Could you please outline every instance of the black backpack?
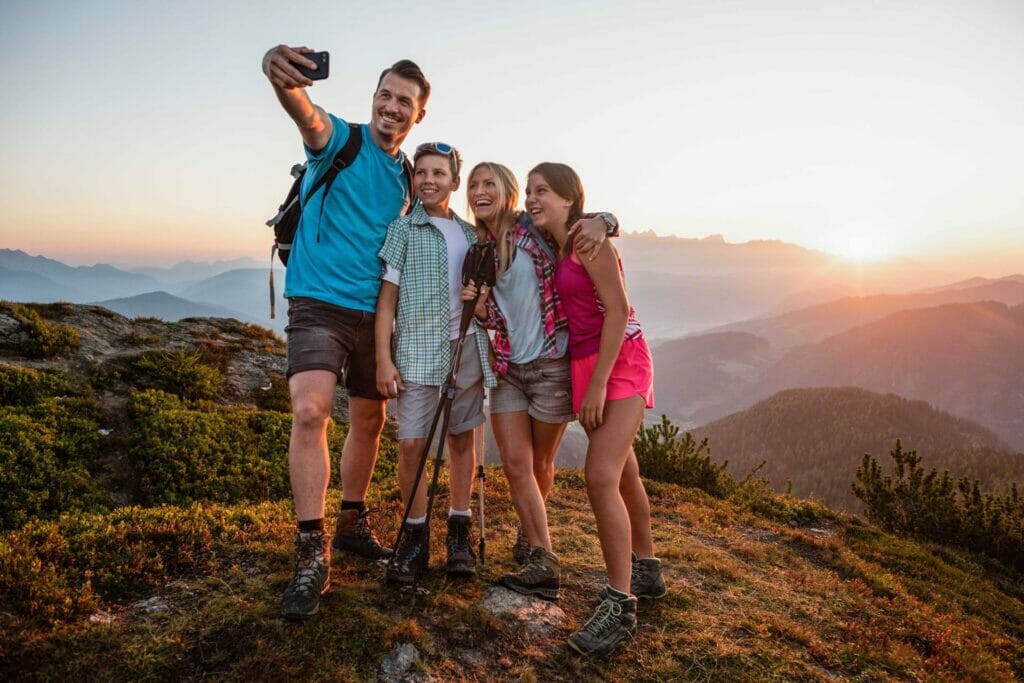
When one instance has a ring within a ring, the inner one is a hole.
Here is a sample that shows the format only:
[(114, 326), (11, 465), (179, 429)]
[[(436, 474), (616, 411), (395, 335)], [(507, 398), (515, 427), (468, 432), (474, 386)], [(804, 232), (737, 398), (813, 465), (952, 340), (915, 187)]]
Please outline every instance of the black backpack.
[[(292, 244), (300, 223), (303, 208), (320, 188), (324, 188), (324, 200), (321, 204), (321, 215), (326, 201), (326, 195), (340, 172), (351, 165), (359, 154), (362, 143), (361, 124), (349, 123), (349, 136), (342, 148), (335, 156), (330, 167), (323, 176), (316, 181), (307, 194), (304, 200), (300, 201), (300, 192), (301, 184), (307, 170), (308, 163), (295, 164), (290, 171), (294, 181), (284, 201), (279, 207), (278, 213), (265, 223), (274, 230), (274, 244), (271, 251), (270, 264), (270, 300), (271, 318), (275, 318), (275, 298), (273, 268), (273, 260), (276, 253), (286, 267)], [(409, 186), (410, 210), (413, 204), (412, 173), (411, 163), (403, 156), (406, 177)]]

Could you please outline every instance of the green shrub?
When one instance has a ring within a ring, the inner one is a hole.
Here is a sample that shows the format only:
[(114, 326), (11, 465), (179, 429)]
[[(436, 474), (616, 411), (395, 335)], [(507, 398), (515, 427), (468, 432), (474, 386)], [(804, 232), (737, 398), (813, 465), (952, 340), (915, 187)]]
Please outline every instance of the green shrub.
[[(28, 358), (45, 358), (57, 355), (68, 349), (78, 348), (80, 341), (78, 331), (70, 326), (49, 323), (44, 320), (35, 308), (21, 304), (5, 304), (13, 318), (18, 321), (22, 328), (28, 335), (28, 340), (20, 350)], [(53, 306), (67, 306), (58, 304)]]
[(99, 607), (99, 601), (127, 601), (166, 581), (169, 574), (209, 571), (224, 559), (225, 552), (251, 552), (265, 540), (281, 511), (271, 506), (241, 509), (196, 506), (184, 509), (163, 507), (150, 509), (120, 508), (106, 514), (64, 515), (57, 521), (34, 521), (18, 531), (0, 535), (0, 601), (5, 609), (28, 618), (51, 623), (90, 613)]
[(270, 378), (269, 388), (255, 387), (251, 390), (251, 400), (260, 409), (291, 413), (290, 393), (287, 381), (282, 375), (275, 375)]
[[(139, 502), (148, 505), (167, 503), (180, 505), (198, 501), (234, 502), (274, 500), (291, 497), (287, 457), (292, 417), (287, 413), (254, 410), (248, 407), (219, 405), (211, 402), (189, 403), (165, 392), (148, 390), (134, 394), (129, 403), (129, 416), (132, 422), (128, 450), (139, 479)], [(382, 440), (375, 476), (376, 481), (394, 480), (398, 446), (387, 434)], [(331, 477), (336, 479), (347, 426), (330, 422), (327, 438), (331, 459)]]
[(35, 405), (43, 398), (78, 393), (72, 387), (68, 377), (65, 373), (58, 371), (43, 371), (4, 365), (0, 365), (0, 405), (9, 406), (26, 406)]
[(46, 398), (31, 407), (0, 407), (0, 529), (16, 529), (32, 518), (52, 518), (63, 512), (101, 509), (110, 503), (108, 497), (90, 474), (89, 465), (94, 461), (98, 443), (98, 428), (99, 406), (93, 399), (85, 398), (54, 399)]
[(895, 463), (893, 476), (886, 475), (871, 454), (865, 454), (851, 486), (852, 493), (865, 504), (865, 513), (868, 519), (888, 531), (907, 534), (935, 542), (986, 554), (1018, 569), (1024, 568), (1024, 501), (1014, 483), (1006, 496), (999, 496), (982, 492), (978, 481), (962, 478), (955, 485), (947, 470), (940, 476), (935, 468), (927, 472), (921, 465), (921, 458), (916, 450), (905, 451), (898, 439), (890, 455)]
[(688, 431), (679, 437), (680, 429), (671, 422), (666, 415), (662, 415), (661, 423), (641, 429), (634, 440), (633, 446), (638, 462), (641, 475), (651, 479), (700, 489), (717, 497), (726, 497), (735, 487), (735, 481), (724, 471), (728, 463), (718, 464), (712, 460), (707, 438), (697, 443)]
[(145, 352), (132, 366), (134, 382), (143, 389), (156, 389), (167, 392), (188, 400), (203, 400), (219, 398), (224, 391), (225, 383), (219, 371), (203, 362), (202, 355), (194, 352), (158, 350)]

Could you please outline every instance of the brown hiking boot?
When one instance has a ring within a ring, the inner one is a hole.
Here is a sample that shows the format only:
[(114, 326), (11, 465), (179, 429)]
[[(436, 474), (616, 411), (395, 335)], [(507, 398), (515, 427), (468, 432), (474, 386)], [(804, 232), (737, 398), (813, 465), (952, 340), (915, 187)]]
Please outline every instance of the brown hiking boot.
[(529, 562), (531, 549), (530, 545), (522, 524), (518, 524), (517, 530), (516, 539), (512, 548), (512, 555), (517, 564), (524, 566)]
[(361, 511), (354, 509), (346, 509), (339, 513), (332, 545), (333, 549), (340, 552), (344, 551), (353, 553), (370, 560), (378, 560), (390, 558), (393, 551), (380, 543), (367, 523), (368, 510)]
[(501, 577), (500, 582), (504, 586), (521, 594), (534, 595), (550, 600), (556, 600), (559, 594), (560, 578), (560, 565), (557, 557), (540, 546), (532, 549), (529, 563), (516, 574), (508, 574)]
[(330, 564), (331, 554), (326, 535), (322, 530), (311, 532), (298, 532), (295, 541), (296, 548), (295, 561), (295, 573), (283, 595), (280, 608), (282, 616), (288, 619), (304, 619), (317, 613), (321, 595), (329, 589)]

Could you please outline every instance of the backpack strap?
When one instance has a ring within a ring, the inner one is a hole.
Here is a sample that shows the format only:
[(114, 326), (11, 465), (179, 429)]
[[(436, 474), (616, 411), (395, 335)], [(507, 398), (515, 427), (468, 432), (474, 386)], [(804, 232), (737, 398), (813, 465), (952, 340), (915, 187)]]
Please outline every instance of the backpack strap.
[(330, 167), (324, 175), (315, 182), (306, 196), (304, 206), (320, 188), (325, 186), (325, 197), (331, 186), (340, 172), (352, 164), (358, 155), (362, 144), (362, 138), (361, 125), (356, 123), (348, 123), (349, 135), (344, 145), (335, 156)]
[(403, 153), (402, 157), (403, 165), (403, 171), (406, 177), (407, 184), (409, 195), (409, 203), (403, 215), (409, 215), (412, 211), (416, 203), (416, 199), (414, 195), (412, 179), (413, 179), (413, 167), (407, 156)]

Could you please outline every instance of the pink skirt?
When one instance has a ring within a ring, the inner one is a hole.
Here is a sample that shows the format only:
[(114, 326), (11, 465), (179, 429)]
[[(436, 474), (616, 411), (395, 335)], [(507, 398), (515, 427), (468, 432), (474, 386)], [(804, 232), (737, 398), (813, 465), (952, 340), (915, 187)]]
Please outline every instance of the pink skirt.
[[(645, 399), (646, 408), (654, 408), (653, 379), (653, 364), (649, 349), (644, 338), (624, 341), (610, 375), (607, 385), (606, 401), (618, 400), (638, 395)], [(571, 380), (574, 411), (579, 412), (584, 395), (587, 389), (596, 364), (598, 353), (583, 358), (571, 360)]]

